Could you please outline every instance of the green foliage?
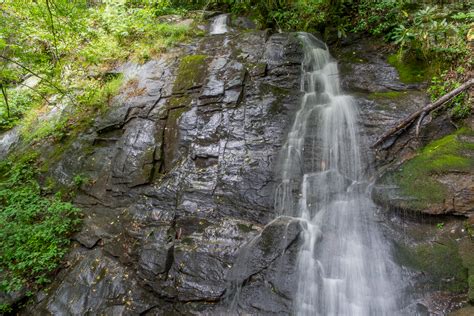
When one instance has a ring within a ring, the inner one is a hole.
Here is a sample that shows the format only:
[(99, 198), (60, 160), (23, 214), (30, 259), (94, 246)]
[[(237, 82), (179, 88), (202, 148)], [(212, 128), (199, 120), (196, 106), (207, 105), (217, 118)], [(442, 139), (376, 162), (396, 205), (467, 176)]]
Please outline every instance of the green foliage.
[(357, 14), (354, 20), (352, 31), (357, 32), (367, 32), (376, 36), (385, 36), (391, 32), (408, 14), (400, 8), (403, 1), (393, 0), (376, 1), (362, 0), (357, 6)]
[(45, 117), (44, 113), (52, 110), (48, 108), (49, 104), (37, 107), (28, 112), (24, 118), (21, 128), (21, 135), (26, 142), (33, 142), (46, 139), (47, 138), (53, 141), (57, 141), (62, 140), (66, 137), (74, 136), (78, 133), (86, 129), (92, 123), (95, 116), (99, 113), (106, 111), (113, 97), (117, 95), (123, 83), (123, 76), (119, 75), (111, 78), (94, 79), (94, 78), (85, 79), (78, 84), (76, 88), (80, 91), (76, 97), (76, 102), (75, 106), (67, 106), (71, 100), (64, 98), (55, 100), (59, 107), (56, 114)]
[[(190, 9), (203, 9), (220, 10), (230, 12), (236, 15), (248, 15), (258, 22), (262, 28), (270, 27), (279, 29), (283, 31), (300, 31), (319, 30), (323, 25), (329, 21), (329, 15), (333, 19), (339, 21), (337, 14), (339, 7), (349, 1), (311, 0), (209, 0), (199, 0), (185, 1), (175, 0), (171, 1), (175, 7)], [(338, 25), (336, 22), (330, 25)]]
[(123, 84), (123, 75), (117, 75), (112, 78), (106, 79), (108, 78), (94, 79), (89, 79), (81, 83), (81, 86), (77, 86), (84, 92), (76, 98), (78, 99), (79, 106), (86, 108), (107, 109), (110, 102), (113, 97), (118, 94)]
[(468, 298), (469, 302), (474, 303), (474, 274), (468, 277), (469, 290), (468, 291)]
[(18, 121), (22, 118), (24, 113), (28, 110), (35, 104), (39, 101), (37, 96), (36, 98), (31, 90), (21, 89), (6, 89), (7, 96), (9, 105), (9, 110), (7, 113), (7, 107), (4, 99), (0, 97), (0, 130), (4, 129), (8, 129), (17, 124)]
[(73, 177), (73, 182), (75, 186), (79, 188), (83, 185), (89, 182), (91, 180), (86, 176), (85, 176), (82, 174), (78, 174)]
[(0, 313), (4, 313), (6, 314), (12, 312), (12, 308), (9, 304), (3, 303), (1, 304), (0, 305)]
[[(469, 28), (464, 15), (460, 15), (436, 6), (427, 6), (417, 11), (410, 16), (407, 12), (405, 22), (399, 21), (400, 23), (389, 35), (392, 41), (399, 46), (400, 54), (410, 52), (426, 60), (431, 59), (446, 61), (453, 61), (469, 55), (470, 50), (467, 42), (465, 39)], [(451, 19), (450, 20), (450, 14), (457, 18)]]
[[(111, 58), (111, 56), (119, 56), (124, 53), (123, 47), (126, 47), (125, 51), (131, 56), (138, 54), (139, 60), (146, 60), (155, 55), (165, 48), (177, 42), (183, 41), (189, 32), (189, 28), (181, 25), (173, 25), (165, 23), (159, 23), (157, 16), (166, 12), (183, 13), (183, 10), (171, 11), (165, 8), (170, 8), (170, 1), (161, 1), (161, 5), (157, 2), (153, 3), (149, 3), (141, 1), (125, 2), (113, 1), (108, 1), (107, 5), (98, 8), (92, 12), (91, 18), (95, 23), (99, 23), (101, 27), (94, 35), (98, 45), (91, 45), (86, 47), (85, 56), (90, 60), (96, 60)], [(108, 50), (101, 56), (96, 56), (96, 46), (104, 46)]]
[(24, 286), (40, 285), (49, 282), (49, 274), (59, 266), (62, 257), (66, 253), (70, 235), (79, 225), (79, 211), (69, 203), (63, 202), (59, 196), (45, 196), (42, 192), (39, 184), (35, 179), (35, 156), (27, 156), (14, 163), (10, 161), (3, 161), (0, 167), (1, 174), (0, 193), (0, 238), (2, 242), (0, 246), (0, 268), (4, 277), (0, 285), (0, 290), (8, 292), (15, 291)]
[[(464, 73), (464, 67), (458, 67), (455, 72), (450, 72), (446, 71), (442, 72), (440, 76), (434, 76), (431, 81), (431, 84), (428, 90), (432, 101), (434, 101), (445, 94), (458, 87), (463, 83), (457, 80), (457, 73), (462, 74)], [(453, 119), (462, 119), (468, 117), (472, 112), (472, 102), (470, 101), (470, 97), (468, 93), (464, 92), (453, 98), (453, 99), (446, 103), (445, 107), (450, 109), (450, 114)]]
[[(0, 96), (0, 128), (9, 128), (17, 124), (22, 117), (35, 115), (26, 113), (31, 109), (35, 112), (47, 105), (51, 108), (61, 102), (77, 108), (70, 112), (69, 118), (63, 118), (61, 122), (40, 122), (50, 126), (41, 127), (44, 131), (39, 133), (41, 137), (52, 133), (58, 125), (70, 127), (71, 116), (80, 112), (85, 104), (98, 107), (100, 111), (107, 104), (104, 100), (105, 86), (109, 83), (97, 74), (109, 71), (127, 59), (143, 62), (158, 55), (166, 48), (184, 40), (191, 34), (199, 34), (187, 26), (172, 24), (158, 19), (163, 14), (185, 14), (185, 9), (175, 7), (171, 1), (143, 1), (107, 0), (92, 4), (86, 0), (72, 1), (64, 0), (26, 1), (4, 0), (2, 4), (2, 18), (0, 22), (0, 86), (5, 89), (8, 99)], [(26, 75), (33, 75), (42, 79), (38, 85), (27, 90), (19, 90), (15, 87), (24, 80)], [(89, 110), (81, 116), (90, 115)], [(38, 137), (28, 137), (33, 140)]]
[(464, 223), (464, 228), (466, 232), (469, 237), (470, 238), (474, 240), (474, 225), (472, 225), (466, 220)]
[[(320, 29), (320, 25), (326, 22), (329, 15), (329, 10), (328, 1), (318, 0), (300, 1), (288, 1), (289, 3), (282, 4), (278, 1), (267, 1), (267, 5), (264, 0), (260, 3), (266, 8), (259, 10), (264, 13), (268, 9), (268, 16), (265, 21), (262, 17), (261, 19), (264, 25), (270, 25), (274, 24), (279, 28), (283, 30), (290, 30), (307, 31)], [(339, 29), (343, 30), (343, 26)]]

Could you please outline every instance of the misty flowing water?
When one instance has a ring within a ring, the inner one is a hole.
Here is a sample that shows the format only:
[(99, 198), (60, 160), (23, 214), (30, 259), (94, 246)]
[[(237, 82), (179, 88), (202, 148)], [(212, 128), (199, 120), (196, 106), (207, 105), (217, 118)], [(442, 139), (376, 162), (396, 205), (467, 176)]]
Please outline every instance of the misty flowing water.
[(210, 27), (210, 31), (209, 31), (211, 35), (220, 34), (224, 34), (228, 32), (228, 25), (227, 27), (228, 15), (226, 14), (221, 14), (216, 17), (213, 21)]
[(357, 122), (358, 114), (351, 97), (341, 92), (336, 61), (331, 58), (326, 45), (307, 33), (300, 33), (305, 52), (303, 61), (301, 88), (304, 94), (301, 104), (282, 150), (278, 183), (275, 195), (275, 207), (279, 214), (301, 218), (308, 223), (303, 235), (303, 244), (298, 256), (298, 287), (294, 303), (295, 315), (397, 315), (399, 310), (398, 301), (401, 278), (399, 268), (392, 262), (389, 242), (385, 240), (374, 219), (375, 207), (366, 192), (367, 184), (366, 166), (367, 162), (361, 151)]

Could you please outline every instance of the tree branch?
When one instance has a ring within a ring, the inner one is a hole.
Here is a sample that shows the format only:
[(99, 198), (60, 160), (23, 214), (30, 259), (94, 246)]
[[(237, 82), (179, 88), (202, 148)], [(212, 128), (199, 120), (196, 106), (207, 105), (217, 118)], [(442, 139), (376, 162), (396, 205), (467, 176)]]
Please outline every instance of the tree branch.
[(394, 127), (382, 135), (371, 147), (376, 147), (382, 143), (390, 137), (404, 129), (410, 126), (418, 117), (422, 116), (424, 117), (420, 119), (419, 123), (421, 126), (421, 122), (426, 115), (442, 106), (445, 103), (469, 88), (474, 85), (474, 78), (472, 78), (467, 81), (457, 88), (449, 92), (438, 99), (434, 102), (413, 113), (406, 118), (400, 122)]
[(19, 83), (19, 85), (23, 86), (31, 90), (40, 96), (46, 103), (51, 104), (47, 98), (42, 94), (38, 91), (32, 87), (27, 85), (23, 83)]
[(34, 71), (20, 63), (8, 57), (1, 55), (0, 54), (0, 58), (1, 58), (9, 62), (11, 62), (17, 65), (21, 68), (25, 70), (36, 77), (37, 77), (45, 82), (51, 87), (58, 91), (62, 95), (67, 97), (72, 103), (72, 104), (76, 105), (75, 101), (71, 96), (48, 79), (40, 75)]

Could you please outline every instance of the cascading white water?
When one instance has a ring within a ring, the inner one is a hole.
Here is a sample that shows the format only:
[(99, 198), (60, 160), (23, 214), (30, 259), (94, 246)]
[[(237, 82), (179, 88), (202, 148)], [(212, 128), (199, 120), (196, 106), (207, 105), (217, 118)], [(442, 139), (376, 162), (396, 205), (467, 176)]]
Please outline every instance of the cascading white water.
[(227, 14), (221, 14), (216, 17), (213, 21), (210, 27), (210, 33), (211, 35), (218, 34), (223, 34), (228, 32), (228, 28), (227, 24), (228, 16)]
[(302, 79), (301, 86), (304, 96), (282, 152), (280, 164), (281, 169), (279, 183), (275, 193), (275, 209), (282, 215), (296, 216), (308, 222), (308, 228), (304, 231), (303, 244), (298, 257), (298, 288), (294, 305), (296, 315), (399, 315), (398, 297), (401, 279), (399, 268), (392, 262), (389, 243), (384, 239), (374, 220), (375, 207), (365, 191), (364, 178), (365, 159), (361, 153), (357, 121), (358, 116), (352, 97), (341, 94), (337, 64), (331, 57), (325, 44), (308, 34), (300, 33), (305, 53), (302, 68)]

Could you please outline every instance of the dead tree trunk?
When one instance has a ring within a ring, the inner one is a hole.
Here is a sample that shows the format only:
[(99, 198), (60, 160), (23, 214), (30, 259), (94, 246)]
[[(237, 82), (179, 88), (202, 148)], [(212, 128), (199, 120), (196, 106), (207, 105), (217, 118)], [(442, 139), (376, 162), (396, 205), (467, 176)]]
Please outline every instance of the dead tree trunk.
[(413, 113), (404, 119), (400, 122), (394, 127), (382, 135), (371, 147), (375, 147), (379, 145), (392, 136), (404, 129), (410, 126), (416, 119), (420, 117), (417, 128), (418, 130), (424, 117), (434, 110), (438, 109), (440, 107), (445, 103), (464, 91), (470, 88), (474, 83), (474, 78), (472, 78), (457, 88), (444, 95), (438, 99), (434, 102)]

